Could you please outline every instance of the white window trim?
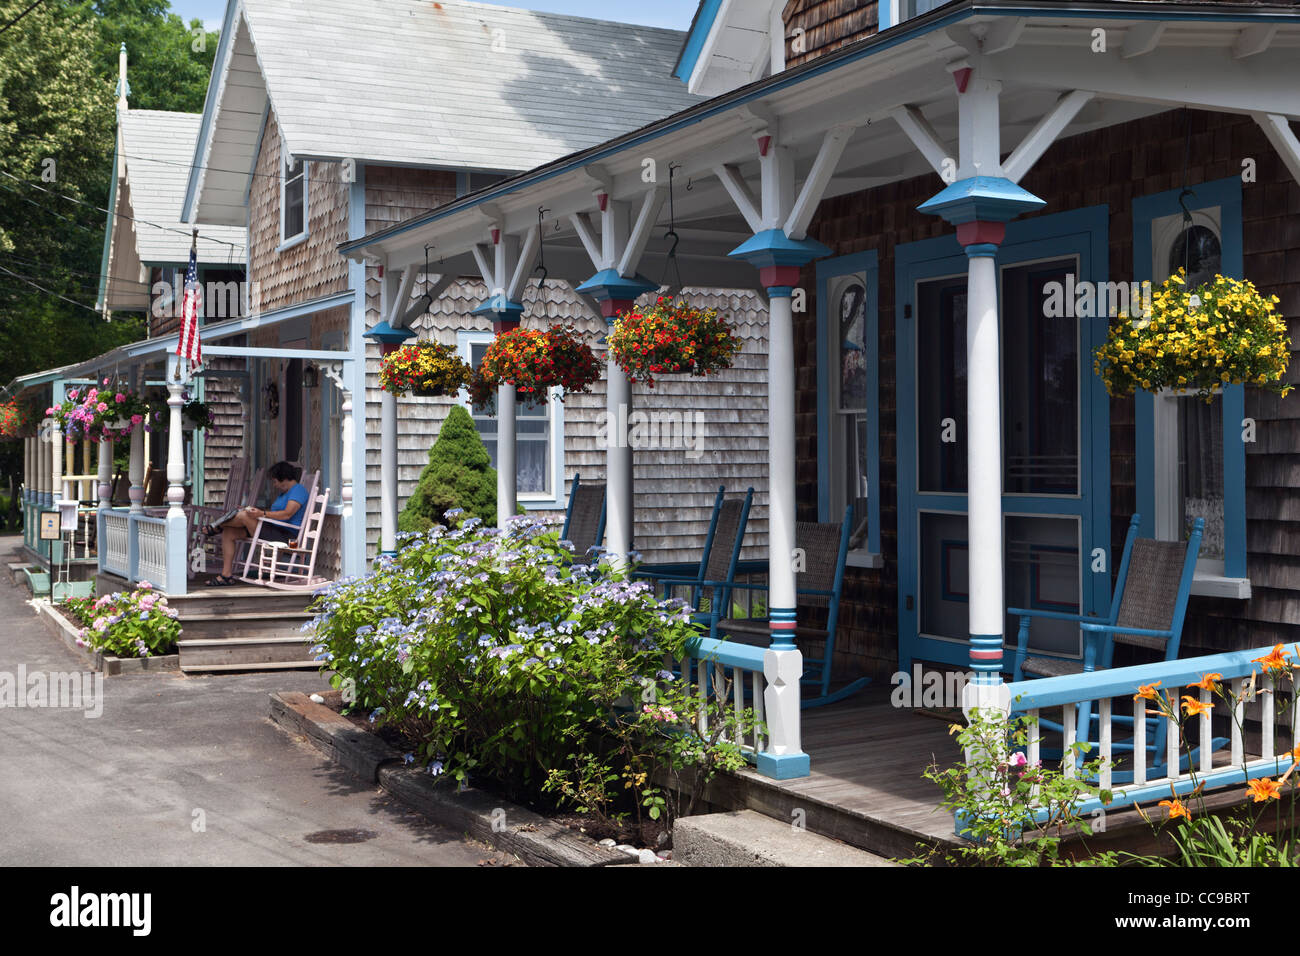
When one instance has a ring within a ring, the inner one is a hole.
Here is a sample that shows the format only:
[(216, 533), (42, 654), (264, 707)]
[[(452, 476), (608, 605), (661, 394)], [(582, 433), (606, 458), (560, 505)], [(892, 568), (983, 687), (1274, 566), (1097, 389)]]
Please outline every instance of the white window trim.
[(280, 161), (280, 243), (277, 248), (277, 253), (292, 247), (304, 241), (309, 233), (309, 161), (302, 160), (303, 212), (303, 226), (302, 231), (292, 236), (285, 236), (286, 208), (285, 194), (288, 180), (285, 174), (288, 161), (293, 158), (284, 151), (282, 145)]
[[(1164, 390), (1153, 395), (1153, 421), (1156, 446), (1153, 450), (1154, 484), (1154, 533), (1158, 540), (1182, 540), (1182, 529), (1178, 527), (1178, 500), (1180, 477), (1178, 463), (1179, 416), (1176, 391)], [(1249, 600), (1252, 592), (1249, 578), (1225, 577), (1223, 559), (1199, 556), (1190, 593), (1197, 595)], [(1185, 228), (1182, 213), (1151, 220), (1152, 276), (1158, 277), (1153, 286), (1165, 280), (1169, 256), (1174, 244)], [(1215, 206), (1191, 211), (1192, 225), (1201, 225), (1213, 230), (1223, 246), (1222, 207)]]
[[(520, 492), (517, 497), (519, 503), (527, 510), (552, 510), (565, 507), (564, 409), (564, 404), (559, 399), (560, 389), (552, 388), (548, 403), (551, 429), (550, 456), (552, 493)], [(471, 345), (491, 342), (496, 337), (492, 331), (460, 330), (457, 334), (457, 350), (464, 362), (471, 362)], [(466, 389), (461, 389), (458, 398), (460, 404), (473, 414)]]

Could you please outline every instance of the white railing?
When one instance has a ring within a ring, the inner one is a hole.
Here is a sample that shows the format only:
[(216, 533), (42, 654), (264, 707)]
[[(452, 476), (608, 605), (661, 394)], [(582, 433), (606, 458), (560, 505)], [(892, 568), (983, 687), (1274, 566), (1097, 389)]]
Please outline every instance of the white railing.
[(681, 663), (681, 675), (686, 693), (694, 687), (700, 702), (696, 729), (701, 738), (708, 740), (718, 729), (710, 724), (708, 703), (724, 711), (731, 710), (730, 727), (723, 729), (732, 743), (747, 754), (755, 757), (764, 750), (765, 740), (763, 736), (765, 679), (763, 674), (764, 648), (707, 638), (695, 641), (691, 657)]
[(165, 586), (167, 578), (167, 523), (165, 518), (136, 515), (131, 518), (137, 538), (137, 558), (135, 571), (131, 578), (137, 581), (146, 581), (161, 587)]
[[(1300, 713), (1292, 667), (1300, 651), (1288, 651), (1287, 665), (1272, 676), (1257, 660), (1272, 653), (1272, 646), (1248, 650), (1008, 684), (1013, 714), (1027, 714), (1040, 729), (1030, 729), (1026, 756), (1032, 766), (1043, 753), (1044, 732), (1059, 738), (1063, 752), (1069, 752), (1075, 743), (1085, 741), (1091, 745), (1084, 759), (1101, 761), (1097, 784), (1114, 795), (1106, 810), (1187, 793), (1202, 787), (1206, 793), (1257, 778), (1283, 776), (1295, 762), (1292, 749), (1300, 745)], [(1211, 674), (1220, 674), (1219, 692), (1194, 686)], [(1095, 797), (1078, 806), (1078, 812), (1086, 814), (1104, 806)], [(1165, 697), (1165, 704), (1137, 695), (1144, 687)], [(1063, 761), (1063, 773), (1072, 776), (1079, 773), (1074, 760)], [(1186, 715), (1198, 703), (1213, 706), (1199, 715)], [(1042, 730), (1049, 720), (1062, 730)], [(1179, 717), (1168, 716), (1171, 701)]]
[(101, 516), (100, 545), (100, 565), (102, 570), (124, 577), (129, 577), (130, 569), (130, 544), (129, 539), (130, 517), (128, 512), (111, 510), (103, 512)]

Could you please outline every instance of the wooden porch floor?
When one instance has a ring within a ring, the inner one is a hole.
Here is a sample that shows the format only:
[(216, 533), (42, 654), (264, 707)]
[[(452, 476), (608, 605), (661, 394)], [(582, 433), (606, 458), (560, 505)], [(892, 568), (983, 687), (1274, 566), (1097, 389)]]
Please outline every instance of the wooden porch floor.
[(715, 778), (704, 793), (709, 802), (727, 809), (754, 808), (776, 818), (806, 825), (809, 829), (885, 856), (913, 856), (919, 843), (954, 843), (952, 815), (939, 809), (940, 788), (920, 775), (931, 762), (950, 767), (961, 755), (948, 731), (951, 721), (890, 704), (890, 686), (870, 686), (846, 702), (802, 712), (803, 748), (811, 757), (811, 776), (778, 782), (751, 770)]

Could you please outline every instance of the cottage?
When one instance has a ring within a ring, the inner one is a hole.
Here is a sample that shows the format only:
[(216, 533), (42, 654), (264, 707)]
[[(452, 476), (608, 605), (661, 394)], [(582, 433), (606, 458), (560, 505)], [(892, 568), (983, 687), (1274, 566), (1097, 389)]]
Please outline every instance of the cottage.
[[(1105, 617), (1132, 515), (1141, 514), (1140, 534), (1178, 542), (1200, 520), (1204, 543), (1192, 574), (1182, 660), (1131, 672), (1176, 687), (1211, 669), (1239, 678), (1250, 670), (1246, 649), (1296, 639), (1300, 607), (1290, 474), (1300, 399), (1231, 384), (1207, 404), (1165, 394), (1110, 398), (1091, 361), (1112, 317), (1095, 302), (1175, 272), (1249, 277), (1291, 317), (1300, 309), (1300, 286), (1287, 267), (1300, 206), (1300, 144), (1294, 132), (1300, 13), (1294, 5), (1099, 3), (1079, 5), (770, 3), (734, 4), (702, 2), (674, 72), (690, 89), (714, 96), (675, 115), (343, 245), (344, 254), (393, 272), (416, 267), (425, 245), (464, 267), (486, 248), (529, 243), (539, 204), (562, 221), (547, 241), (590, 251), (567, 278), (603, 298), (607, 316), (632, 297), (643, 248), (639, 230), (619, 231), (619, 216), (653, 221), (668, 182), (644, 177), (648, 162), (694, 184), (676, 199), (676, 223), (707, 229), (759, 275), (768, 297), (769, 648), (710, 642), (700, 660), (762, 686), (770, 737), (752, 741), (759, 770), (777, 779), (816, 776), (817, 756), (802, 747), (799, 680), (810, 644), (791, 639), (811, 613), (798, 597), (800, 523), (845, 515), (866, 534), (848, 556), (834, 665), (843, 678), (911, 671), (914, 662), (973, 671), (965, 703), (1008, 707), (1015, 607)], [(1073, 724), (1076, 703), (1101, 702), (1106, 740), (1126, 667), (1114, 678), (1083, 674), (1014, 685), (1034, 709), (1062, 707)], [(831, 772), (801, 792), (805, 797), (870, 776), (872, 743), (839, 728)], [(1077, 623), (1048, 620), (1033, 641), (1067, 671), (1084, 671), (1084, 640)], [(682, 241), (681, 260), (721, 276), (716, 246)], [(610, 504), (614, 526), (635, 527), (634, 502), (614, 484)], [(1091, 306), (1054, 310), (1052, 295), (1089, 288)], [(609, 473), (633, 465), (611, 448)], [(1148, 792), (1172, 785), (1153, 769)], [(632, 533), (609, 541), (616, 553), (630, 544)]]

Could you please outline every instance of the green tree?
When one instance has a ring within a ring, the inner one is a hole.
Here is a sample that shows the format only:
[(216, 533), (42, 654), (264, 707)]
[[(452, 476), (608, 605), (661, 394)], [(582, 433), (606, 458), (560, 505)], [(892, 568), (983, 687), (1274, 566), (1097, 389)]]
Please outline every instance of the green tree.
[(200, 20), (194, 19), (187, 23), (170, 10), (168, 0), (82, 0), (81, 6), (96, 17), (97, 37), (94, 54), (100, 73), (117, 84), (119, 47), (125, 43), (128, 54), (128, 77), (131, 108), (198, 113), (202, 111), (218, 40), (217, 32), (206, 32)]
[(448, 509), (461, 508), (470, 516), (478, 516), (487, 526), (496, 524), (496, 490), (497, 474), (471, 417), (464, 407), (455, 405), (443, 423), (436, 441), (429, 451), (427, 464), (420, 475), (416, 489), (399, 515), (398, 528), (405, 532), (422, 532), (441, 521)]

